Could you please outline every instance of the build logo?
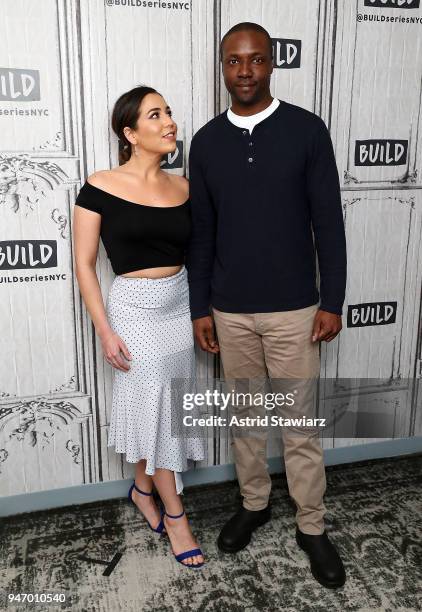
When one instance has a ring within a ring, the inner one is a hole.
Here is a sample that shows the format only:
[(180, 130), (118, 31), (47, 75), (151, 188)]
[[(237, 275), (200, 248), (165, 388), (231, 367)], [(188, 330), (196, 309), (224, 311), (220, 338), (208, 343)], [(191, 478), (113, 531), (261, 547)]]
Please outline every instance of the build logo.
[(369, 140), (357, 140), (355, 147), (355, 166), (397, 166), (406, 164), (408, 147), (408, 140), (377, 139)]
[(287, 69), (300, 68), (301, 64), (301, 40), (287, 39), (272, 38), (273, 54), (273, 62), (274, 68)]
[(45, 268), (57, 267), (57, 240), (17, 240), (15, 241), (0, 241), (0, 270), (24, 269)]
[(397, 302), (385, 302), (367, 303), (352, 305), (348, 305), (347, 318), (347, 328), (357, 327), (372, 326), (392, 324), (396, 322)]
[(368, 7), (389, 8), (417, 9), (420, 5), (420, 0), (364, 0), (364, 6)]
[(38, 70), (15, 69), (7, 68), (0, 68), (0, 101), (40, 101), (40, 75)]

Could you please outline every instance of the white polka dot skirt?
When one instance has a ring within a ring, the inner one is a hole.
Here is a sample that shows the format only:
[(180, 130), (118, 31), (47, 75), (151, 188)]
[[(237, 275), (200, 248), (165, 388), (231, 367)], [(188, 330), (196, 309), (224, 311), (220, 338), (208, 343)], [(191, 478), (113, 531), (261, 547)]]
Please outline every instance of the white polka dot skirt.
[[(203, 438), (180, 434), (180, 428), (174, 426), (175, 410), (174, 393), (172, 394), (171, 379), (183, 380), (187, 389), (195, 379), (195, 359), (193, 333), (189, 305), (189, 293), (186, 267), (182, 268), (176, 275), (157, 279), (135, 278), (116, 276), (109, 291), (106, 308), (111, 327), (124, 340), (132, 357), (129, 371), (125, 372), (113, 368), (113, 398), (108, 440), (108, 446), (114, 446), (117, 453), (125, 453), (127, 462), (136, 463), (142, 459), (146, 459), (146, 473), (153, 476), (156, 468), (164, 468), (174, 471), (177, 493), (181, 492), (183, 488), (181, 473), (189, 468), (188, 461), (204, 460), (205, 454), (205, 443)], [(176, 411), (181, 415), (181, 406), (176, 406)]]

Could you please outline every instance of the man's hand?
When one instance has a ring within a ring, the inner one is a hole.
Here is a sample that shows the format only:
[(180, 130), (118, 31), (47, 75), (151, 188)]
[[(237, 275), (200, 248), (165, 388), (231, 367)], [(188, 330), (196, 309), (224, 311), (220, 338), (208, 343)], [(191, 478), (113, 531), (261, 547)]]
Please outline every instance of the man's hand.
[(315, 316), (312, 334), (312, 342), (322, 341), (331, 342), (342, 329), (342, 320), (340, 315), (327, 312), (322, 310), (318, 310)]
[(219, 348), (218, 343), (215, 338), (214, 329), (214, 325), (213, 320), (211, 316), (206, 316), (194, 320), (193, 323), (194, 334), (196, 339), (202, 350), (212, 353), (219, 353)]

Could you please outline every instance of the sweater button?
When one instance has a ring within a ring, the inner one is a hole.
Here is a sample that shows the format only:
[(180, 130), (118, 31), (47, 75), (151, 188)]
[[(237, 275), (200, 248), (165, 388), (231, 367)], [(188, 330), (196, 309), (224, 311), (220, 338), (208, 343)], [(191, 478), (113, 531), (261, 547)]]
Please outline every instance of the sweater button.
[(249, 142), (249, 144), (248, 142), (249, 146), (253, 146), (253, 142)]
[(249, 163), (252, 163), (253, 161), (253, 157), (249, 157), (248, 160)]
[(244, 135), (248, 134), (248, 131), (247, 130), (243, 130), (242, 133)]

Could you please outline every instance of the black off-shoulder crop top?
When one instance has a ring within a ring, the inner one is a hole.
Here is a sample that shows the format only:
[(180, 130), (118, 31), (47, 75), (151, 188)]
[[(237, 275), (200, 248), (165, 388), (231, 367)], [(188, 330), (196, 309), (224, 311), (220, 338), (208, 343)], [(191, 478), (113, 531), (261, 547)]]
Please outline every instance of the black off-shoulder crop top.
[(114, 272), (118, 275), (141, 269), (180, 265), (184, 264), (185, 252), (191, 229), (190, 206), (189, 199), (180, 205), (161, 207), (134, 203), (113, 195), (85, 181), (76, 199), (76, 204), (101, 215), (101, 223), (100, 236)]

